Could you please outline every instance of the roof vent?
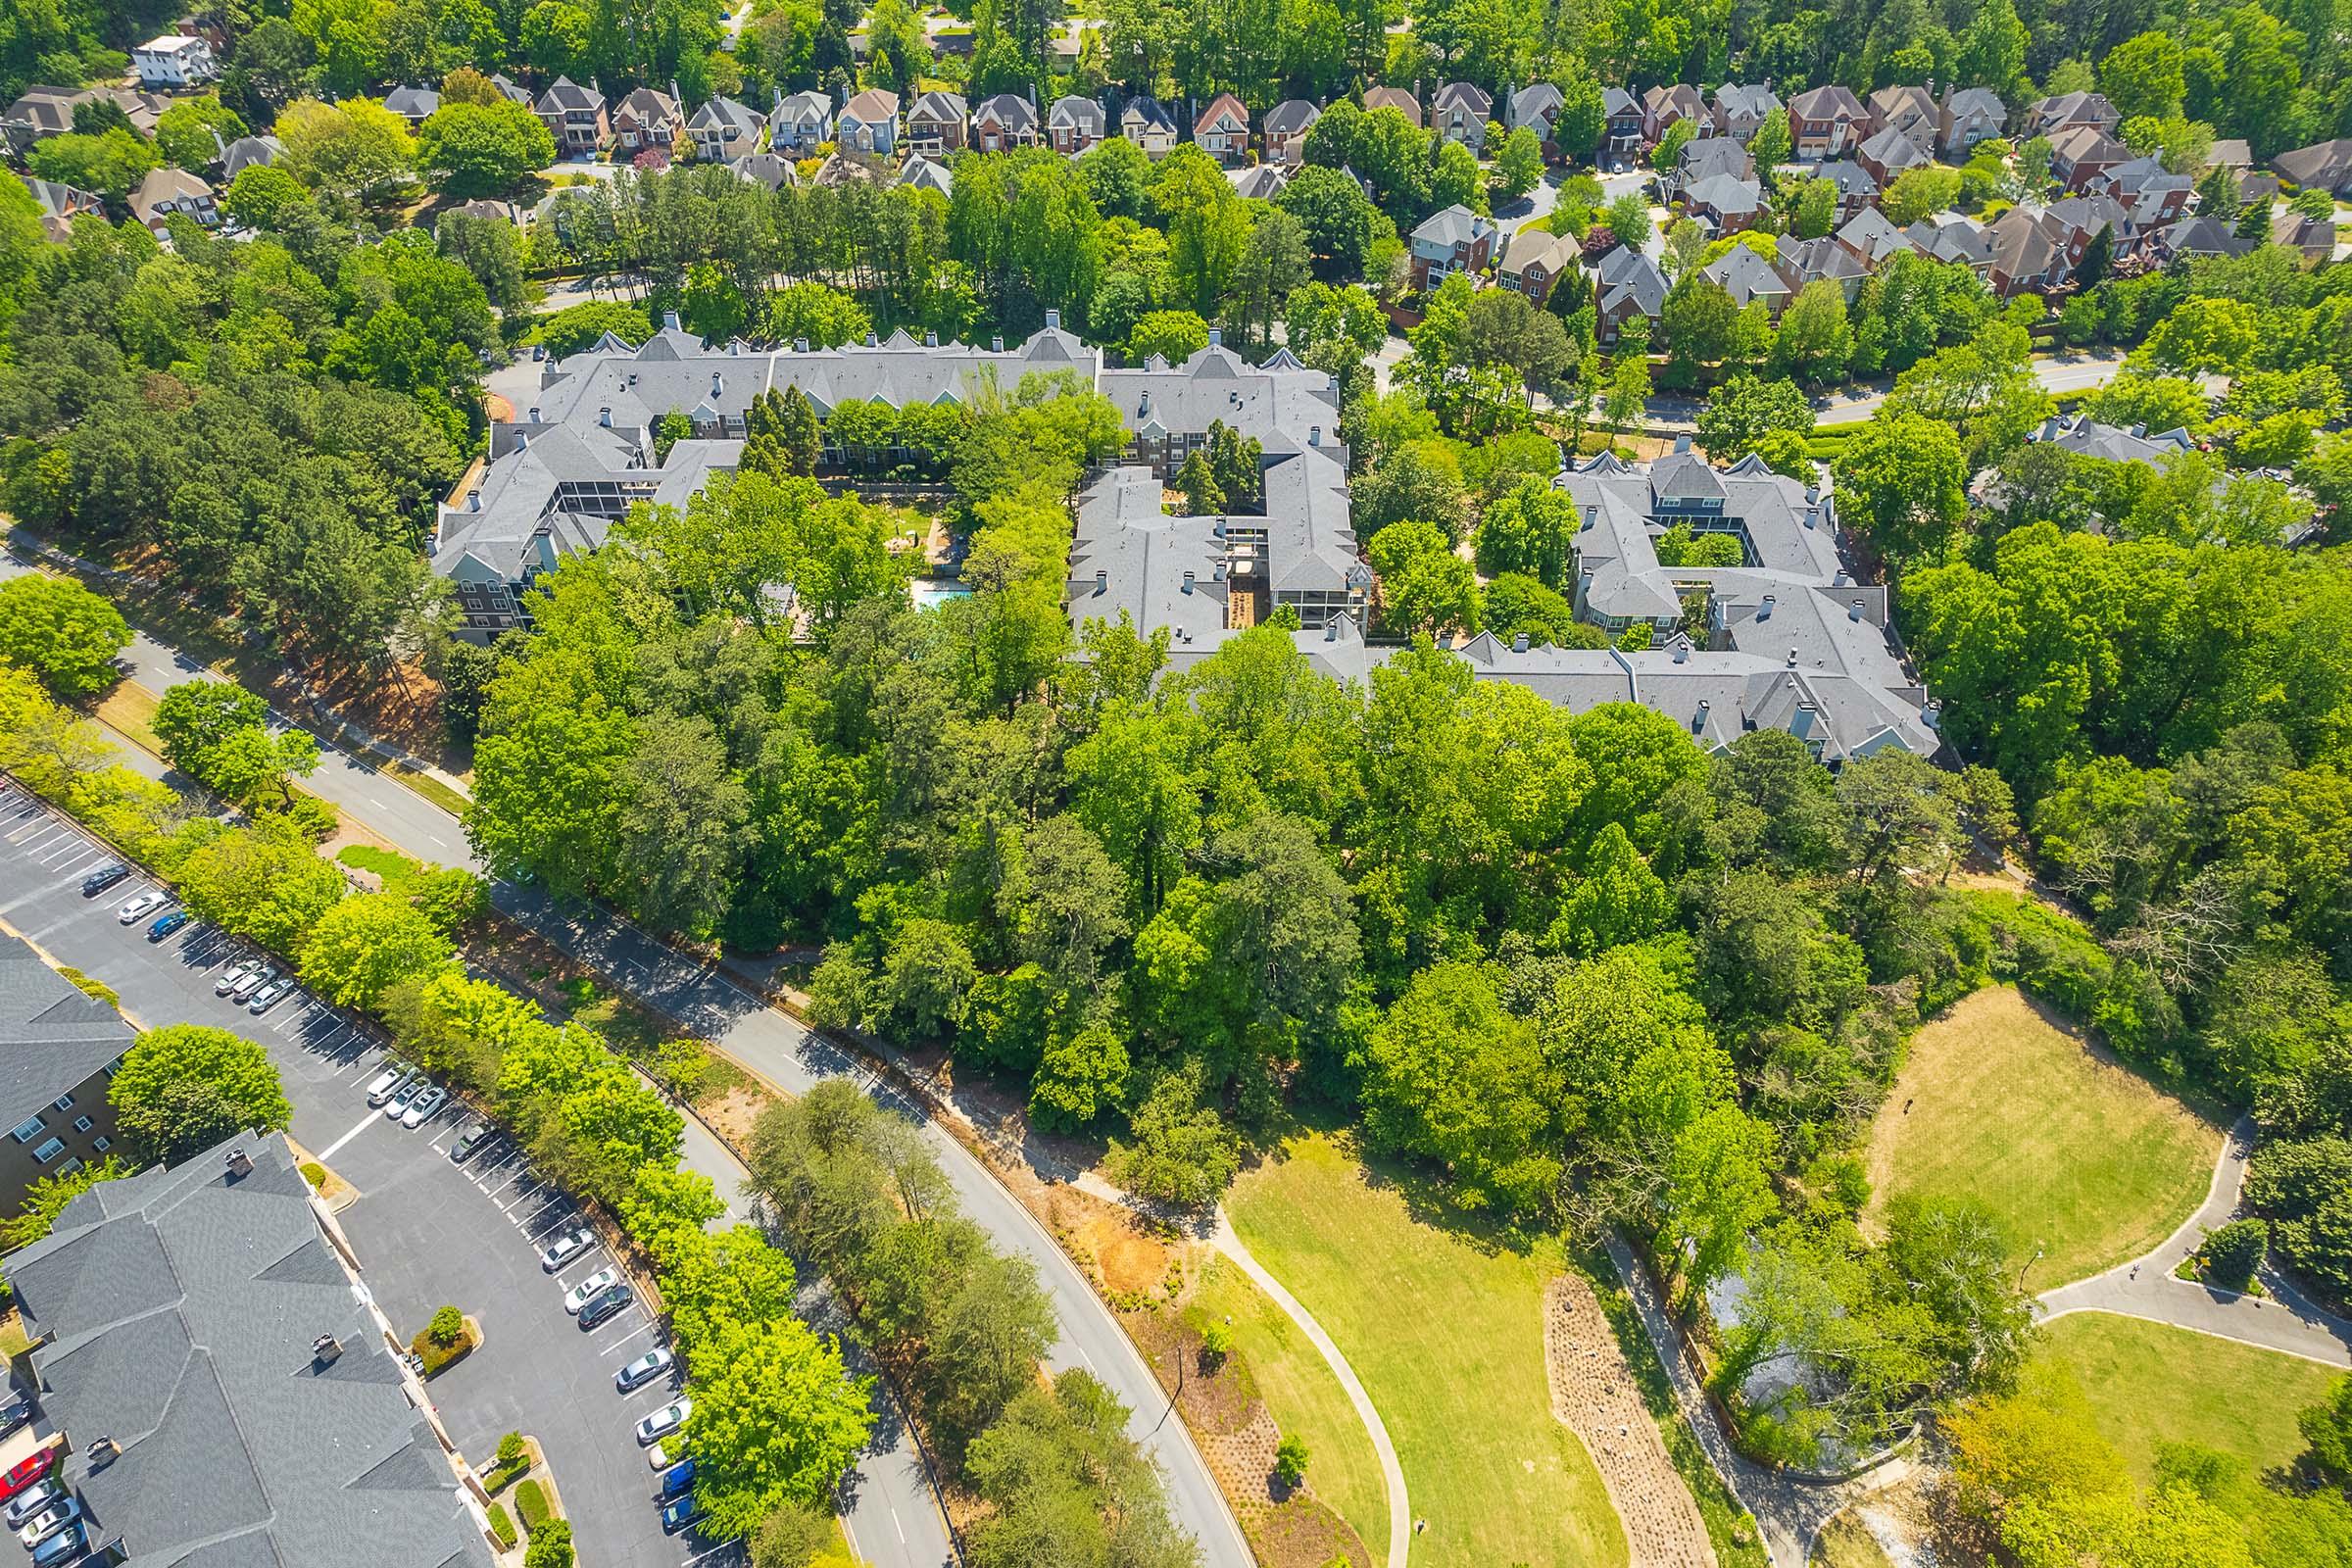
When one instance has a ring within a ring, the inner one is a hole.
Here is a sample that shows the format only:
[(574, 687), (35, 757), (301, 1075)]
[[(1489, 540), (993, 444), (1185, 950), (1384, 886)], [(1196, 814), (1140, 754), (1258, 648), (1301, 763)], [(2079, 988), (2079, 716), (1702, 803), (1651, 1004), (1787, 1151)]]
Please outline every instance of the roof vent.
[(997, 353), (1003, 353), (1004, 345), (1004, 338), (1000, 335), (994, 335), (991, 340), (991, 351)]
[(122, 1449), (119, 1442), (110, 1435), (102, 1435), (89, 1445), (87, 1454), (90, 1467), (93, 1471), (103, 1470), (121, 1456)]
[(1183, 574), (1181, 591), (1185, 594), (1190, 595), (1195, 591), (1196, 571), (1188, 569)]
[(1514, 635), (1512, 643), (1512, 652), (1522, 654), (1528, 652), (1530, 639), (1528, 633), (1523, 630)]
[(332, 1365), (341, 1355), (343, 1348), (337, 1337), (331, 1333), (319, 1336), (314, 1343), (314, 1362), (320, 1367)]
[(477, 513), (481, 510), (480, 503), (480, 494), (478, 489), (468, 489), (466, 496), (466, 510), (473, 513)]
[(1099, 569), (1096, 574), (1095, 594), (1100, 595), (1106, 593), (1107, 589), (1107, 573), (1105, 569)]
[(794, 338), (794, 352), (800, 354), (807, 354), (810, 352), (809, 341), (806, 336)]
[(1044, 314), (1046, 330), (1059, 330), (1061, 323), (1060, 312), (1056, 309), (1047, 309)]
[(223, 1160), (230, 1179), (241, 1178), (251, 1174), (254, 1167), (251, 1157), (242, 1147), (238, 1146), (227, 1151)]
[(1799, 654), (1797, 647), (1791, 646), (1788, 651), (1787, 658), (1787, 666), (1793, 669), (1797, 665)]
[(664, 329), (671, 330), (677, 330), (680, 326), (680, 317), (676, 311), (667, 311), (663, 313), (662, 321)]
[(924, 335), (924, 346), (928, 348), (936, 348), (939, 344), (939, 339), (936, 330), (927, 330)]
[(1208, 346), (1213, 348), (1221, 346), (1222, 337), (1221, 328), (1211, 326), (1208, 330)]
[(612, 424), (612, 411), (610, 407), (602, 407), (599, 412), (599, 426), (610, 428)]
[(1318, 426), (1310, 426), (1308, 442), (1310, 447), (1320, 448), (1322, 429)]
[(1808, 505), (1817, 503), (1819, 495), (1818, 485), (1807, 485), (1804, 490), (1804, 498)]
[(1940, 700), (1929, 700), (1921, 710), (1921, 720), (1924, 726), (1932, 730), (1938, 730), (1940, 722)]
[(639, 378), (638, 372), (632, 370), (627, 373), (626, 386), (633, 389), (637, 385)]
[(1755, 617), (1759, 622), (1770, 619), (1777, 602), (1775, 595), (1767, 594), (1763, 598)]
[(1849, 602), (1849, 620), (1859, 621), (1864, 618), (1864, 600), (1856, 598)]

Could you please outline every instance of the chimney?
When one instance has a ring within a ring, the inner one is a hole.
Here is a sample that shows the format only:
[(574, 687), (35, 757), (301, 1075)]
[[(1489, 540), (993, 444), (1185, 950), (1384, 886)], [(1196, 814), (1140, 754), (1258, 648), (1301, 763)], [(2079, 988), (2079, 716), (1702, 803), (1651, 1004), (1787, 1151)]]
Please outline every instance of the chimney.
[(121, 1445), (110, 1435), (102, 1435), (89, 1445), (87, 1452), (90, 1467), (93, 1472), (106, 1469), (121, 1455)]
[(1800, 702), (1796, 707), (1792, 717), (1791, 733), (1800, 740), (1808, 739), (1813, 731), (1816, 715), (1816, 706), (1810, 702)]
[(1528, 652), (1530, 639), (1528, 632), (1522, 631), (1514, 635), (1512, 643), (1512, 653), (1523, 654)]
[(1755, 618), (1759, 621), (1765, 621), (1770, 619), (1776, 605), (1776, 596), (1768, 594), (1763, 598)]
[(710, 395), (715, 398), (721, 395), (723, 388), (723, 381), (720, 372), (713, 371), (711, 375)]
[(1188, 569), (1183, 574), (1181, 591), (1188, 596), (1195, 591), (1196, 575), (1195, 571)]
[(228, 1150), (224, 1157), (224, 1164), (230, 1179), (235, 1180), (251, 1174), (254, 1167), (251, 1158), (240, 1145)]
[(1819, 497), (1818, 485), (1807, 485), (1804, 490), (1804, 498), (1808, 506), (1816, 504)]
[(1105, 569), (1099, 569), (1096, 575), (1095, 593), (1099, 596), (1107, 592), (1107, 573)]
[(939, 341), (936, 330), (927, 330), (924, 335), (924, 346), (928, 348), (937, 348)]
[(610, 428), (612, 424), (612, 410), (608, 407), (604, 407), (600, 409), (599, 422), (600, 426)]
[(1320, 425), (1310, 427), (1308, 446), (1319, 448), (1322, 431)]
[(319, 1336), (314, 1343), (314, 1361), (317, 1366), (323, 1367), (331, 1365), (338, 1360), (343, 1348), (338, 1339), (332, 1333)]
[(663, 329), (673, 330), (680, 329), (680, 317), (676, 311), (664, 311), (662, 318)]
[(1864, 600), (1857, 598), (1850, 601), (1849, 606), (1849, 620), (1860, 622), (1864, 617)]
[(1819, 512), (1818, 507), (1808, 507), (1804, 514), (1803, 524), (1809, 531), (1817, 526)]
[(1211, 348), (1221, 346), (1221, 327), (1209, 327), (1208, 332), (1208, 343)]
[(877, 346), (878, 340), (875, 333), (869, 331), (864, 336), (863, 343), (865, 347), (872, 348)]
[(1684, 637), (1677, 640), (1674, 647), (1674, 661), (1677, 664), (1688, 662), (1690, 646), (1688, 638)]
[(527, 450), (528, 442), (528, 433), (524, 431), (516, 431), (514, 451), (518, 453)]
[(478, 514), (480, 510), (480, 497), (478, 489), (469, 489), (466, 494), (466, 511)]
[(1923, 725), (1932, 731), (1939, 731), (1940, 721), (1940, 700), (1930, 700), (1924, 706), (1920, 714)]
[(1335, 615), (1326, 622), (1324, 640), (1328, 642), (1337, 642), (1339, 634), (1339, 617)]
[(808, 339), (805, 337), (797, 337), (794, 341), (794, 351), (802, 355), (810, 352)]
[(1711, 706), (1709, 700), (1703, 698), (1698, 701), (1691, 724), (1691, 728), (1694, 733), (1703, 732), (1709, 717)]
[(1687, 434), (1679, 434), (1675, 438), (1672, 450), (1676, 454), (1688, 454), (1691, 449), (1691, 437)]
[(1045, 313), (1045, 327), (1049, 330), (1058, 330), (1061, 324), (1060, 312), (1056, 309), (1047, 309)]
[(528, 411), (528, 420), (532, 423), (541, 422), (541, 409), (537, 406), (531, 406)]
[(991, 341), (991, 351), (1000, 354), (1004, 352), (1004, 341), (1002, 335), (993, 335)]
[(1151, 398), (1149, 392), (1144, 392), (1139, 401), (1138, 413), (1139, 417), (1150, 414), (1151, 406)]

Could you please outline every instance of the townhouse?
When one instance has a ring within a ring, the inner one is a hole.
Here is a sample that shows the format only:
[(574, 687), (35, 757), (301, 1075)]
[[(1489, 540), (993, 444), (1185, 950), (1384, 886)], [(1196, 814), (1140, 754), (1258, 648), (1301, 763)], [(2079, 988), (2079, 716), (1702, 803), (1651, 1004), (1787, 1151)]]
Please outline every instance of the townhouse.
[(114, 1007), (85, 994), (51, 967), (24, 941), (0, 932), (0, 1114), (13, 1127), (9, 1139), (0, 1145), (0, 1205), (16, 1214), (37, 1180), (68, 1175), (107, 1157), (119, 1131), (107, 1090), (134, 1034)]

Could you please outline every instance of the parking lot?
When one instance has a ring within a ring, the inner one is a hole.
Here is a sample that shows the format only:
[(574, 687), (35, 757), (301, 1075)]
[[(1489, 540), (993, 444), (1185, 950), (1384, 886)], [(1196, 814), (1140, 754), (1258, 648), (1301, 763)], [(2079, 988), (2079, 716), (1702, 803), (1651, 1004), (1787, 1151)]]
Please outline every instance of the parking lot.
[(364, 1089), (385, 1062), (379, 1044), (364, 1029), (297, 988), (261, 1016), (214, 993), (215, 979), (244, 951), (201, 924), (150, 942), (146, 919), (125, 928), (115, 911), (156, 884), (138, 873), (87, 898), (80, 881), (114, 855), (16, 788), (0, 800), (0, 921), (49, 955), (114, 986), (136, 1026), (190, 1022), (225, 1027), (263, 1043), (279, 1068), (292, 1108), (291, 1135), (360, 1195), (338, 1216), (362, 1261), (365, 1280), (399, 1332), (413, 1335), (442, 1304), (456, 1305), (483, 1325), (483, 1346), (434, 1378), (429, 1389), (447, 1428), (467, 1457), (485, 1469), (501, 1435), (514, 1429), (540, 1440), (586, 1568), (729, 1568), (743, 1553), (662, 1533), (652, 1471), (631, 1428), (676, 1394), (666, 1376), (623, 1396), (612, 1381), (615, 1369), (662, 1342), (661, 1330), (636, 1303), (585, 1335), (564, 1309), (563, 1293), (612, 1261), (594, 1246), (551, 1278), (540, 1266), (538, 1249), (577, 1214), (567, 1197), (536, 1181), (512, 1140), (497, 1135), (462, 1166), (447, 1152), (473, 1117), (453, 1101), (421, 1127), (411, 1131), (368, 1105)]

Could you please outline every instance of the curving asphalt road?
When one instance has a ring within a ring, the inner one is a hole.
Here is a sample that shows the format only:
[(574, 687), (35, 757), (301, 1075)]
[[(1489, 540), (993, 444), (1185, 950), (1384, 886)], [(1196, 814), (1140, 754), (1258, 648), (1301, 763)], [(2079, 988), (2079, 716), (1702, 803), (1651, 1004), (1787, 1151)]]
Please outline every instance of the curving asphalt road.
[[(1061, 1332), (1049, 1359), (1056, 1370), (1081, 1365), (1103, 1381), (1132, 1410), (1131, 1434), (1160, 1462), (1176, 1518), (1200, 1544), (1204, 1568), (1254, 1568), (1254, 1558), (1203, 1457), (1140, 1354), (1079, 1271), (1032, 1215), (964, 1146), (933, 1125), (922, 1107), (876, 1080), (864, 1065), (716, 971), (598, 909), (559, 910), (541, 890), (500, 882), (492, 885), (493, 904), (649, 1004), (662, 1010), (787, 1093), (801, 1093), (823, 1077), (848, 1076), (923, 1126), (967, 1214), (990, 1233), (997, 1246), (1034, 1262)], [(321, 764), (303, 786), (407, 854), (434, 862), (482, 871), (457, 817), (321, 735)], [(926, 1474), (909, 1437), (889, 1454), (859, 1467), (849, 1518), (860, 1551), (883, 1568), (939, 1568), (944, 1532), (914, 1529), (915, 1518), (938, 1518)], [(154, 691), (196, 678), (220, 678), (197, 662), (140, 633), (122, 658), (133, 681)], [(0, 580), (29, 570), (29, 550), (0, 554)], [(134, 752), (130, 760), (157, 769), (154, 760)]]
[(2260, 1276), (2267, 1298), (2241, 1294), (2175, 1277), (2174, 1269), (2196, 1250), (2206, 1233), (2235, 1216), (2255, 1135), (2251, 1119), (2239, 1121), (2225, 1140), (2205, 1200), (2174, 1233), (2150, 1252), (2092, 1277), (2044, 1292), (2034, 1304), (2037, 1320), (2045, 1321), (2079, 1311), (2100, 1311), (2160, 1322), (2340, 1367), (2352, 1366), (2352, 1325), (2312, 1302), (2267, 1263)]

